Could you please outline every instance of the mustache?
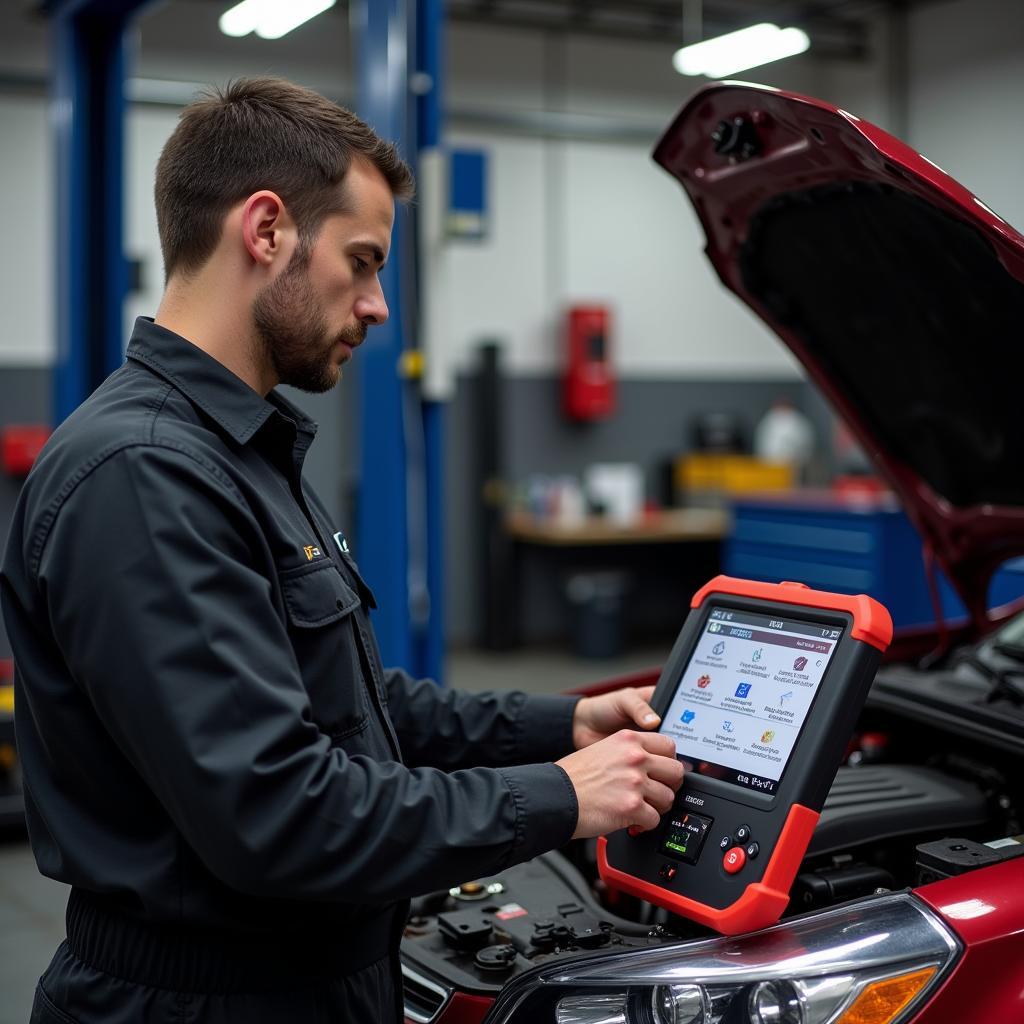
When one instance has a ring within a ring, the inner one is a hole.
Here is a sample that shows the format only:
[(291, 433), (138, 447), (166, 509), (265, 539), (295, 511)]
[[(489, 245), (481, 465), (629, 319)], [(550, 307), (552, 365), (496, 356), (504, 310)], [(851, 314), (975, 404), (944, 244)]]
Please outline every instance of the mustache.
[(346, 326), (338, 335), (338, 340), (349, 345), (359, 345), (365, 340), (368, 328), (366, 324), (360, 321), (355, 324)]

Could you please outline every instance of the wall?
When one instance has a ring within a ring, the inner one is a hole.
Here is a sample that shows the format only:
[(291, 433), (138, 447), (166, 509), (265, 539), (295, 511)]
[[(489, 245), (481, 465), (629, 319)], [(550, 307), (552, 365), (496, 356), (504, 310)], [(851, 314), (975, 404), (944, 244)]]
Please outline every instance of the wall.
[(0, 217), (8, 244), (0, 278), (0, 309), (4, 310), (0, 334), (0, 367), (25, 366), (47, 367), (54, 358), (54, 316), (47, 288), (53, 273), (53, 208), (50, 200), (53, 193), (53, 179), (45, 101), (41, 99), (0, 95)]
[(1024, 51), (1024, 3), (999, 0), (945, 0), (911, 11), (908, 85), (909, 141), (1019, 230), (1024, 230)]

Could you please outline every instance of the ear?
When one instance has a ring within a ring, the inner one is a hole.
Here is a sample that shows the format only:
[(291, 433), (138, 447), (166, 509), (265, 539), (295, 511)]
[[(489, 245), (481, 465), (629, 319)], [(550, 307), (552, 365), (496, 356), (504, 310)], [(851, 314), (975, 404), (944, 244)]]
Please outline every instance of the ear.
[(245, 201), (242, 211), (242, 228), (243, 242), (250, 257), (256, 264), (267, 268), (282, 259), (289, 259), (297, 238), (295, 226), (281, 198), (273, 191), (263, 190), (252, 195)]

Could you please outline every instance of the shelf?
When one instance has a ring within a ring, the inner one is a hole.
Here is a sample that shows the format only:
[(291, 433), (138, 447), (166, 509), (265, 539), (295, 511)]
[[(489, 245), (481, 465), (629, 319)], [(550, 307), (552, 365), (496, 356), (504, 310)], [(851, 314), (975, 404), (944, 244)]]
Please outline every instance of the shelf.
[(505, 531), (517, 541), (546, 546), (589, 546), (679, 543), (719, 540), (725, 536), (730, 526), (729, 511), (718, 509), (688, 508), (667, 510), (646, 514), (636, 524), (622, 525), (600, 517), (589, 517), (580, 523), (562, 524), (554, 520), (540, 519), (525, 513), (515, 513), (506, 518)]

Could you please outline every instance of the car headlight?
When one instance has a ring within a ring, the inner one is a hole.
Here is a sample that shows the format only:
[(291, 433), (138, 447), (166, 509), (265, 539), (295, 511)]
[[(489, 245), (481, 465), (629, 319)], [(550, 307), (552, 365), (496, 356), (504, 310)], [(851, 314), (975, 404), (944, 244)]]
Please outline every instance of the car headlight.
[(635, 950), (538, 967), (507, 985), (486, 1018), (486, 1024), (895, 1024), (906, 1019), (923, 1003), (960, 954), (960, 942), (932, 912), (908, 893), (894, 894), (795, 919), (751, 935)]

